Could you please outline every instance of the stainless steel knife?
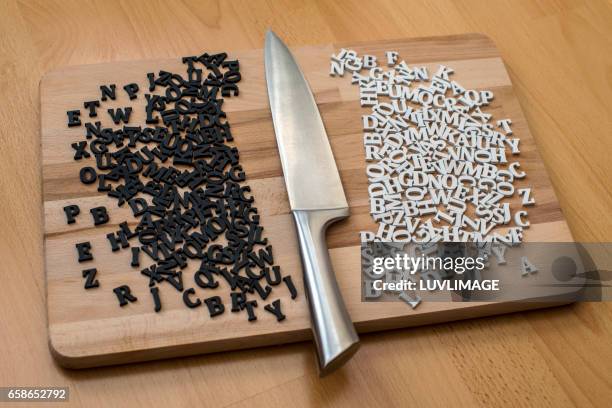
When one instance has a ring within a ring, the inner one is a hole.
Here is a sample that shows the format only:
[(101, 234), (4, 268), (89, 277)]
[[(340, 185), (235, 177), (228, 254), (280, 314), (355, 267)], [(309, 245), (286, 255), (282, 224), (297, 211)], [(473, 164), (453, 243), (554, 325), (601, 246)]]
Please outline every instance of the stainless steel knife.
[(267, 31), (265, 46), (265, 69), (268, 92), (275, 132), (291, 209), (297, 228), (304, 274), (304, 279), (309, 305), (321, 376), (334, 370), (348, 360), (359, 348), (359, 339), (340, 293), (330, 260), (325, 235), (327, 227), (332, 223), (349, 215), (349, 208), (323, 123), (312, 93), (304, 76), (288, 48), (272, 31)]

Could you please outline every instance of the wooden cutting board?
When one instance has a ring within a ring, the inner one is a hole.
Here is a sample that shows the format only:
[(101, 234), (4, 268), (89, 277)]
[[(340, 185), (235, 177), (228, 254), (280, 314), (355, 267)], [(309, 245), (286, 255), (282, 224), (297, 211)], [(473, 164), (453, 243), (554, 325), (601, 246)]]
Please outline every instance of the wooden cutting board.
[[(79, 180), (79, 170), (85, 163), (73, 160), (72, 142), (83, 140), (84, 128), (66, 128), (66, 111), (81, 108), (83, 121), (88, 121), (82, 102), (99, 99), (99, 85), (115, 83), (119, 90), (124, 85), (135, 81), (146, 90), (146, 72), (165, 70), (182, 73), (186, 69), (179, 59), (123, 62), (67, 67), (47, 73), (40, 82), (45, 228), (45, 252), (49, 337), (51, 351), (62, 365), (75, 368), (122, 363), (301, 341), (311, 338), (308, 310), (301, 280), (301, 267), (294, 226), (289, 210), (266, 94), (262, 49), (230, 52), (230, 58), (240, 60), (242, 78), (239, 97), (228, 99), (224, 105), (247, 177), (247, 183), (251, 186), (266, 234), (274, 248), (275, 260), (286, 274), (292, 274), (300, 295), (292, 302), (285, 287), (276, 287), (274, 294), (281, 297), (286, 320), (280, 323), (260, 308), (257, 322), (247, 323), (244, 314), (226, 313), (212, 320), (204, 308), (188, 309), (171, 285), (160, 285), (163, 310), (155, 314), (145, 277), (129, 266), (129, 249), (112, 254), (105, 235), (118, 229), (118, 223), (124, 220), (134, 220), (128, 207), (118, 208), (115, 200), (96, 190), (96, 185), (84, 185)], [(411, 65), (427, 65), (431, 73), (440, 63), (454, 68), (456, 80), (467, 88), (492, 90), (496, 96), (488, 110), (497, 118), (512, 118), (514, 132), (521, 140), (520, 166), (529, 175), (516, 186), (530, 185), (538, 203), (528, 211), (531, 226), (525, 233), (525, 241), (572, 241), (571, 235), (499, 53), (491, 40), (479, 33), (456, 36), (300, 47), (293, 50), (312, 88), (326, 127), (351, 210), (351, 217), (329, 229), (328, 242), (338, 281), (350, 314), (360, 333), (495, 314), (544, 306), (544, 303), (494, 303), (426, 302), (413, 309), (403, 303), (365, 303), (361, 301), (359, 231), (375, 229), (369, 209), (361, 117), (357, 86), (350, 83), (350, 77), (334, 78), (328, 75), (330, 55), (343, 46), (383, 58), (384, 51), (395, 50)], [(97, 267), (101, 287), (94, 290), (83, 290), (82, 265), (77, 262), (75, 242), (91, 241), (96, 259), (86, 267)], [(127, 283), (140, 299), (120, 309), (111, 288)], [(111, 222), (94, 228), (88, 209), (101, 205), (108, 207)], [(125, 93), (118, 91), (117, 101), (103, 104), (102, 125), (112, 126), (105, 109), (131, 105)], [(129, 125), (144, 125), (144, 94), (141, 90)], [(67, 225), (62, 207), (78, 203), (82, 214), (75, 224)], [(200, 262), (192, 262), (185, 273), (186, 287), (195, 286), (189, 280)], [(214, 294), (220, 295), (227, 306), (231, 301), (223, 281)]]

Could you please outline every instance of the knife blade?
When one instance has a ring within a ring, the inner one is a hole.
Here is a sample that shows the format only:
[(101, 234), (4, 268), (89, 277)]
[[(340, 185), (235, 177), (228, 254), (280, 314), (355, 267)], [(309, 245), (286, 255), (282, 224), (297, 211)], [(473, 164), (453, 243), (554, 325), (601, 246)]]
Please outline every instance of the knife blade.
[(356, 352), (359, 346), (359, 339), (340, 293), (331, 264), (325, 236), (326, 229), (332, 223), (349, 215), (349, 209), (335, 161), (321, 117), (309, 85), (289, 49), (271, 30), (266, 35), (264, 60), (268, 94), (276, 138), (291, 209), (296, 224), (304, 273), (304, 281), (308, 299), (314, 337), (317, 348), (320, 372), (322, 376), (338, 368)]
[(292, 210), (303, 209), (307, 210), (316, 209), (348, 208), (337, 168), (323, 123), (312, 93), (299, 67), (287, 47), (271, 30), (266, 36), (265, 59), (265, 68), (271, 111), (287, 189)]

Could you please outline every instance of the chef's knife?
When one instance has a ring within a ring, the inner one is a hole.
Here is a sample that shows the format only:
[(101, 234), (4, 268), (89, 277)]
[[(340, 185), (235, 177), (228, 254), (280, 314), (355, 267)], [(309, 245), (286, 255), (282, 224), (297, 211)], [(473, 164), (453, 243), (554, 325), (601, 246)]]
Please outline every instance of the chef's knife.
[(343, 364), (356, 352), (359, 346), (359, 339), (341, 296), (330, 261), (325, 235), (326, 229), (331, 223), (348, 216), (349, 210), (339, 175), (322, 120), (310, 88), (300, 69), (288, 48), (271, 30), (266, 33), (265, 54), (265, 69), (268, 92), (275, 132), (291, 209), (297, 228), (304, 274), (304, 281), (308, 299), (321, 376), (325, 375)]

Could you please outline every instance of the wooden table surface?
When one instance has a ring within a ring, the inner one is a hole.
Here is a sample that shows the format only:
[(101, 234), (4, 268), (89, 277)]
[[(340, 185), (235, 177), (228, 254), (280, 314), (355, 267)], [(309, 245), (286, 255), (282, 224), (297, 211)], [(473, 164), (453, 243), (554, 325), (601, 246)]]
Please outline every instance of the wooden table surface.
[(159, 1), (0, 1), (0, 202), (0, 348), (0, 386), (69, 386), (72, 406), (191, 406), (416, 406), (608, 406), (612, 400), (612, 303), (586, 303), (551, 309), (363, 336), (363, 348), (345, 368), (322, 380), (317, 377), (312, 344), (302, 344), (81, 371), (64, 370), (54, 363), (47, 346), (43, 258), (38, 84), (43, 72), (60, 66), (148, 58), (180, 57), (211, 49), (233, 50), (262, 47), (264, 31), (270, 26), (291, 45), (455, 34), (469, 32), (485, 32), (498, 44), (575, 239), (585, 241), (612, 241), (612, 131), (611, 127), (612, 73), (612, 7), (605, 1), (364, 1)]

